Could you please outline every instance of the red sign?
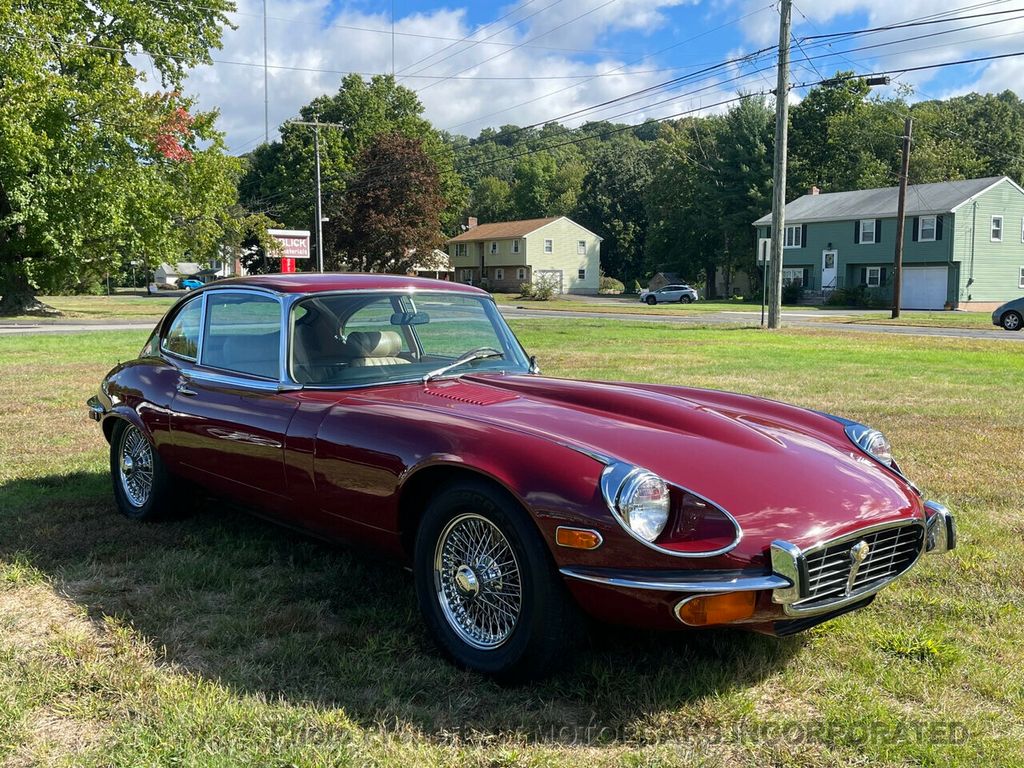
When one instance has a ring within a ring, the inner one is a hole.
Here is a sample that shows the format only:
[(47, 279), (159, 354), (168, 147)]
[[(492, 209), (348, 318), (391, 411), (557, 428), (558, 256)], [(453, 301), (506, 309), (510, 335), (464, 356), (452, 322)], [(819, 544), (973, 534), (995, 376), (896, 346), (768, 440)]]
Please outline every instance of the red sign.
[[(268, 229), (268, 234), (278, 241), (282, 248), (281, 259), (310, 259), (310, 232), (306, 230), (290, 230)], [(291, 268), (294, 272), (294, 262)], [(282, 272), (284, 267), (282, 262)]]
[(296, 271), (294, 258), (281, 258), (281, 267), (280, 272), (283, 274), (288, 274), (293, 273)]

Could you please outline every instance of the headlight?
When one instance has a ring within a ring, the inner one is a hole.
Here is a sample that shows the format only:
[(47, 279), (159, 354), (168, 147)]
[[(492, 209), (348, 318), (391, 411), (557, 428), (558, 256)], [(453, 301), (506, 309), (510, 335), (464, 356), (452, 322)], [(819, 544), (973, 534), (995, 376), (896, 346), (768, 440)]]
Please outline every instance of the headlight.
[(896, 470), (891, 445), (886, 437), (880, 431), (858, 424), (849, 424), (845, 429), (847, 435), (861, 450), (886, 466)]
[(660, 534), (667, 523), (670, 507), (669, 489), (664, 480), (650, 472), (640, 471), (629, 476), (623, 485), (617, 501), (617, 507), (623, 519), (633, 532), (647, 541), (654, 541)]

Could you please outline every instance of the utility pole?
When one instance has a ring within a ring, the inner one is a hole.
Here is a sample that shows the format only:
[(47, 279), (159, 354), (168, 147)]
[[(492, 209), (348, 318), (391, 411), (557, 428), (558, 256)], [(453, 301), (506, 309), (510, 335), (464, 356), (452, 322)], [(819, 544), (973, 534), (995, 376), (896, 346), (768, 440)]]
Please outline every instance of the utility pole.
[(322, 227), (322, 204), (321, 181), (320, 155), (319, 142), (319, 124), (316, 118), (314, 120), (315, 179), (316, 193), (315, 215), (316, 221), (316, 238), (317, 270), (322, 273), (324, 270), (323, 260)]
[(775, 141), (770, 273), (768, 307), (768, 327), (775, 330), (781, 326), (781, 304), (783, 253), (785, 230), (786, 170), (787, 162), (789, 41), (790, 37), (792, 0), (780, 0), (780, 19), (776, 96), (776, 120)]
[(268, 63), (267, 0), (263, 0), (263, 48), (264, 68), (265, 134), (265, 143), (269, 143), (269, 92)]
[(903, 139), (901, 172), (899, 186), (895, 251), (893, 281), (893, 302), (891, 314), (892, 319), (900, 318), (902, 278), (902, 265), (903, 259), (905, 203), (908, 181), (912, 131), (912, 117), (908, 116), (905, 121), (905, 127)]
[(320, 122), (315, 115), (313, 121), (303, 121), (297, 120), (289, 121), (289, 124), (301, 126), (312, 127), (314, 131), (315, 179), (315, 208), (314, 212), (316, 221), (316, 249), (317, 271), (324, 272), (322, 236), (322, 225), (325, 220), (322, 214), (321, 170), (319, 132), (321, 127), (345, 129), (345, 124)]

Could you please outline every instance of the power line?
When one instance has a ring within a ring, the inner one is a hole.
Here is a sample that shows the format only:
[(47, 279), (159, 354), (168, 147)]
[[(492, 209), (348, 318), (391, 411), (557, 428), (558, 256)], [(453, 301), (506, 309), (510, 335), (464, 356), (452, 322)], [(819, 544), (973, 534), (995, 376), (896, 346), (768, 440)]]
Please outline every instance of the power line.
[[(468, 36), (459, 41), (453, 42), (443, 48), (428, 55), (402, 68), (403, 72), (412, 68), (463, 42), (468, 42), (472, 44), (456, 52), (462, 54), (480, 44), (485, 43), (492, 38), (514, 28), (528, 19), (557, 4), (563, 0), (557, 0), (552, 3), (481, 39), (477, 39)], [(477, 30), (473, 34), (478, 34), (489, 27), (505, 19), (534, 2), (536, 0), (527, 0), (527, 2), (517, 6), (507, 13)], [(439, 61), (429, 64), (413, 73), (414, 75), (449, 59), (450, 55)]]
[(949, 23), (979, 18), (1021, 12), (1020, 8), (995, 11), (964, 16), (933, 19), (925, 17), (919, 20), (914, 20), (895, 24), (857, 30), (806, 36), (802, 40), (832, 39), (901, 29), (934, 24)]
[[(451, 76), (458, 75), (487, 63), (507, 54), (520, 47), (524, 46), (529, 42), (546, 36), (616, 2), (618, 0), (606, 0), (605, 2), (577, 16), (523, 42), (502, 52), (460, 70)], [(418, 93), (435, 86), (441, 82), (449, 78), (446, 77), (417, 90)]]
[[(608, 74), (619, 72), (648, 58), (667, 52), (719, 30), (737, 23), (771, 8), (775, 4), (773, 3), (731, 20), (711, 29), (672, 44), (655, 52), (610, 70)], [(583, 82), (571, 85), (494, 112), (489, 113), (479, 117), (446, 127), (442, 130), (450, 131), (475, 122), (499, 115), (567, 91), (576, 89), (592, 80), (599, 75), (593, 75)]]

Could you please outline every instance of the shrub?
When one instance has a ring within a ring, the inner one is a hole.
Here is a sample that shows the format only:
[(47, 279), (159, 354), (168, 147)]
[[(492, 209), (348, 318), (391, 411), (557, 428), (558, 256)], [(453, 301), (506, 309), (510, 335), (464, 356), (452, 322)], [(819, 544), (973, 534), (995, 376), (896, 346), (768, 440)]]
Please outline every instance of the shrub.
[(555, 294), (556, 288), (556, 284), (554, 279), (548, 276), (540, 276), (534, 280), (532, 297), (536, 300), (543, 301), (549, 300)]
[(623, 293), (625, 289), (623, 282), (608, 276), (601, 276), (600, 281), (599, 291), (603, 293)]
[(535, 293), (535, 288), (533, 284), (529, 282), (522, 282), (519, 287), (520, 294), (520, 298), (533, 298)]
[(782, 286), (782, 304), (788, 304), (790, 305), (798, 303), (803, 293), (803, 287), (798, 284), (793, 283)]

